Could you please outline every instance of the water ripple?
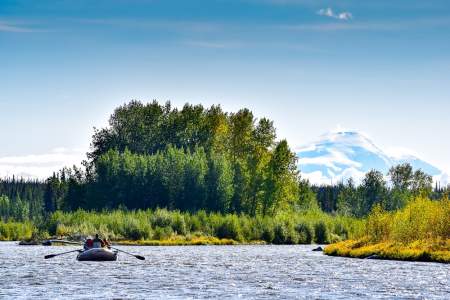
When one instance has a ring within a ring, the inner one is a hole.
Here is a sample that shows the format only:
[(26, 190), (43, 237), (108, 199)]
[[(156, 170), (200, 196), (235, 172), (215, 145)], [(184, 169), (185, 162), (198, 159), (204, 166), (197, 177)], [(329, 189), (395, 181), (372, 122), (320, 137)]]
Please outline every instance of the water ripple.
[(368, 260), (328, 257), (311, 250), (314, 246), (232, 246), (176, 247), (122, 247), (126, 251), (146, 256), (147, 261), (141, 261), (121, 253), (117, 262), (77, 262), (71, 254), (47, 260), (43, 260), (43, 255), (76, 249), (71, 247), (18, 246), (14, 243), (2, 242), (0, 246), (0, 298), (11, 298), (90, 299), (96, 297), (102, 297), (108, 299), (184, 299), (213, 298), (234, 299), (238, 298), (253, 299), (350, 299), (355, 298), (398, 299), (448, 299), (450, 294), (449, 266), (444, 264)]

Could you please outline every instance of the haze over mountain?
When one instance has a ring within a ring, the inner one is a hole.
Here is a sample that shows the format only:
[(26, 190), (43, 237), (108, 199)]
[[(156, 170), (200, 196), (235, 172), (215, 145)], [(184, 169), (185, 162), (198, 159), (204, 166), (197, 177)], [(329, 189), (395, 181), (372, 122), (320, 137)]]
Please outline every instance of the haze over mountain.
[(302, 177), (309, 179), (313, 184), (328, 184), (335, 183), (339, 181), (345, 181), (351, 177), (359, 183), (367, 172), (373, 169), (379, 170), (384, 174), (388, 173), (389, 168), (395, 165), (406, 162), (411, 164), (414, 169), (421, 169), (428, 174), (433, 176), (434, 181), (444, 184), (450, 183), (449, 176), (444, 171), (433, 165), (425, 161), (409, 151), (403, 150), (398, 151), (394, 154), (380, 148), (364, 134), (356, 131), (333, 131), (323, 135), (316, 141), (310, 144), (300, 148), (297, 152), (299, 169), (302, 173)]

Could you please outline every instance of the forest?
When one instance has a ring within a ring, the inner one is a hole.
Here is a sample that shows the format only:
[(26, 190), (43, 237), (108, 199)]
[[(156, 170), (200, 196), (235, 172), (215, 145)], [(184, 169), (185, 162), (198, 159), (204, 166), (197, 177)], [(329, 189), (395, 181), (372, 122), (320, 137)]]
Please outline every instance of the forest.
[[(360, 221), (366, 218), (376, 207), (388, 212), (400, 210), (419, 197), (430, 199), (439, 205), (449, 192), (449, 187), (433, 186), (432, 177), (419, 170), (414, 170), (408, 163), (392, 167), (386, 175), (374, 170), (367, 173), (361, 184), (357, 185), (351, 180), (331, 186), (313, 186), (298, 173), (296, 156), (285, 140), (278, 140), (273, 122), (266, 118), (257, 119), (250, 110), (244, 109), (231, 113), (223, 111), (220, 106), (185, 105), (180, 110), (168, 103), (132, 101), (117, 108), (110, 117), (108, 127), (94, 130), (90, 150), (81, 168), (76, 166), (63, 168), (44, 181), (31, 181), (13, 177), (0, 180), (0, 239), (12, 239), (15, 232), (20, 231), (27, 235), (38, 232), (61, 236), (97, 230), (118, 239), (156, 239), (167, 238), (174, 234), (196, 234), (243, 241), (262, 240), (271, 243), (327, 242), (347, 238), (360, 232)], [(155, 215), (166, 214), (168, 219), (182, 217), (182, 231), (175, 222), (152, 223)], [(108, 218), (119, 215), (124, 224), (121, 229)], [(319, 238), (320, 226), (325, 227), (325, 238)], [(252, 232), (252, 227), (258, 227), (259, 233)], [(272, 228), (265, 231), (260, 228)]]

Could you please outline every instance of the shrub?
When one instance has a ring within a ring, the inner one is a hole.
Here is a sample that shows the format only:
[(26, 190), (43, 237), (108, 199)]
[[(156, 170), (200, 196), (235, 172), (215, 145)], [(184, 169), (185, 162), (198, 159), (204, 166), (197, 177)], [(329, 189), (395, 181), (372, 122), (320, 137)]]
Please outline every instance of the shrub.
[(171, 213), (165, 209), (159, 209), (155, 210), (151, 218), (151, 222), (153, 227), (165, 227), (170, 226), (172, 222)]
[(216, 236), (221, 239), (224, 238), (236, 240), (241, 241), (242, 239), (240, 226), (238, 218), (236, 215), (227, 215), (224, 219), (223, 218), (216, 229)]
[(275, 224), (274, 231), (274, 236), (273, 243), (276, 244), (294, 244), (298, 243), (298, 237), (297, 233), (294, 228), (290, 222), (285, 221), (283, 222), (279, 222)]
[(185, 220), (183, 215), (179, 213), (175, 213), (175, 214), (172, 219), (172, 228), (175, 233), (181, 235), (186, 235), (187, 233), (187, 228)]
[(282, 223), (276, 223), (274, 229), (274, 234), (273, 243), (276, 244), (281, 244), (285, 243), (287, 234), (287, 230), (284, 224)]
[(154, 230), (153, 239), (158, 240), (165, 240), (170, 238), (173, 234), (172, 228), (170, 227), (156, 227)]
[(298, 242), (301, 244), (311, 244), (313, 240), (313, 238), (314, 232), (312, 227), (311, 224), (303, 221), (303, 222), (298, 223), (295, 228), (296, 231), (298, 235)]
[(35, 230), (35, 228), (31, 223), (27, 222), (23, 223), (13, 222), (5, 222), (7, 223), (0, 222), (0, 240), (30, 240)]
[(324, 221), (320, 221), (314, 224), (314, 230), (315, 242), (319, 244), (325, 244), (329, 242), (329, 233), (328, 228), (325, 222)]
[(335, 224), (334, 222), (333, 230), (332, 234), (333, 234), (339, 237), (340, 241), (342, 239), (348, 239), (348, 230), (344, 224), (342, 222), (338, 221)]
[(275, 238), (275, 234), (274, 227), (272, 222), (264, 222), (263, 225), (261, 237), (261, 239), (267, 242), (268, 243), (273, 243)]
[(138, 220), (134, 219), (129, 219), (127, 223), (124, 224), (124, 229), (123, 227), (124, 235), (127, 239), (138, 240), (150, 239), (152, 236), (152, 229), (149, 223), (145, 222), (139, 222)]

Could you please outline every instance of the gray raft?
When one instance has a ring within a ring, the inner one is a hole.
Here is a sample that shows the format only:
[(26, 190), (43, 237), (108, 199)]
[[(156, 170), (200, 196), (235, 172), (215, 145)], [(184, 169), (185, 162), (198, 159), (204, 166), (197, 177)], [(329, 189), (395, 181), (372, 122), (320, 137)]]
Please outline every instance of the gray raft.
[(78, 254), (77, 259), (79, 261), (116, 261), (117, 259), (117, 251), (113, 251), (109, 249), (105, 248), (90, 248), (92, 249), (85, 250)]

